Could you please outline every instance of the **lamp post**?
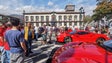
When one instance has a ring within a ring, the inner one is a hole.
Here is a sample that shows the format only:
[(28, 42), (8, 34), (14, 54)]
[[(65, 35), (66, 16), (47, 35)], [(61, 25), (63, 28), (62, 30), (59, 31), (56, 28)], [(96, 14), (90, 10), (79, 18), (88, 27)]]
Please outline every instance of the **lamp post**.
[(25, 20), (25, 16), (24, 13), (25, 15), (25, 10), (23, 10), (23, 20), (24, 26), (26, 24)]
[(82, 7), (78, 10), (80, 11), (79, 22), (80, 30), (81, 28), (81, 23), (82, 15), (81, 15), (84, 11), (83, 7)]

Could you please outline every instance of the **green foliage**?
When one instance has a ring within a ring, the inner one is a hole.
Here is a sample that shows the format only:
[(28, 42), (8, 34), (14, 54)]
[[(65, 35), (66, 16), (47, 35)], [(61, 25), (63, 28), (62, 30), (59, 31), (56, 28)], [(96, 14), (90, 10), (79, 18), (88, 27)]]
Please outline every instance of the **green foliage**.
[(92, 17), (94, 20), (99, 20), (110, 13), (112, 13), (112, 2), (110, 2), (107, 0), (99, 0), (96, 8), (94, 11), (94, 13)]
[(92, 17), (90, 15), (86, 15), (88, 16), (85, 16), (84, 21), (89, 22), (93, 21), (92, 20)]

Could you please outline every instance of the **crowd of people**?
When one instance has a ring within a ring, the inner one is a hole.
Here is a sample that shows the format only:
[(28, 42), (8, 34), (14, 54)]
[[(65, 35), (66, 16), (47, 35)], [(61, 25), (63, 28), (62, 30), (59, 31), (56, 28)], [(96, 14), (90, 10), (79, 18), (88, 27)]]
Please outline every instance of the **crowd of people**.
[[(44, 25), (40, 27), (36, 26), (34, 26), (30, 23), (28, 23), (25, 25), (21, 25), (19, 20), (14, 18), (11, 18), (10, 21), (6, 22), (0, 22), (0, 45), (1, 59), (1, 63), (24, 63), (24, 61), (25, 57), (29, 57), (30, 54), (33, 53), (31, 49), (32, 49), (32, 40), (34, 40), (38, 41), (40, 37), (41, 39), (42, 37), (42, 42), (41, 40), (42, 45), (46, 45), (49, 41), (53, 40), (57, 40), (53, 38), (52, 40), (52, 37), (56, 37), (57, 36), (59, 32), (63, 32), (67, 29), (64, 29), (64, 27), (58, 27), (49, 25), (45, 25), (44, 23)], [(69, 30), (71, 30), (70, 27)]]
[[(55, 37), (60, 33), (67, 31), (71, 33), (69, 34), (73, 34), (77, 31), (75, 30), (80, 30), (76, 27), (67, 27), (53, 26), (49, 24), (50, 25), (42, 24), (44, 25), (40, 27), (36, 26), (33, 26), (30, 22), (25, 25), (21, 25), (19, 20), (14, 18), (13, 18), (8, 22), (0, 22), (0, 43), (1, 59), (1, 63), (24, 63), (24, 61), (25, 57), (29, 57), (30, 54), (33, 53), (32, 50), (32, 43), (33, 41), (31, 40), (39, 41), (39, 38), (43, 38), (42, 39), (41, 41), (42, 45), (46, 45), (49, 41), (56, 40), (56, 37), (54, 40), (54, 36)], [(88, 27), (88, 26), (84, 29), (87, 31), (97, 33), (105, 34), (111, 37), (109, 38), (112, 38), (112, 28), (110, 28), (107, 26), (104, 27), (104, 26), (99, 30), (97, 26), (95, 27)]]
[(87, 31), (100, 34), (104, 34), (108, 36), (108, 37), (112, 39), (112, 27), (110, 27), (107, 25), (105, 26), (99, 26), (101, 27), (95, 26), (88, 26), (84, 29)]

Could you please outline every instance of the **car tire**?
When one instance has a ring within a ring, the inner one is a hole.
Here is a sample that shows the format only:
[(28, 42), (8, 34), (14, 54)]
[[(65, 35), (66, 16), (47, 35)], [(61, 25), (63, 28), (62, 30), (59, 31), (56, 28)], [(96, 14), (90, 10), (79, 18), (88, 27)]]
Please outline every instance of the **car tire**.
[(64, 42), (67, 43), (72, 42), (72, 38), (68, 36), (69, 37), (65, 37), (64, 40)]
[(97, 44), (101, 44), (106, 40), (103, 38), (98, 38), (96, 41)]
[(45, 62), (48, 63), (52, 63), (52, 58), (55, 53), (59, 48), (60, 47), (55, 47), (57, 48), (54, 48), (51, 52), (47, 61)]

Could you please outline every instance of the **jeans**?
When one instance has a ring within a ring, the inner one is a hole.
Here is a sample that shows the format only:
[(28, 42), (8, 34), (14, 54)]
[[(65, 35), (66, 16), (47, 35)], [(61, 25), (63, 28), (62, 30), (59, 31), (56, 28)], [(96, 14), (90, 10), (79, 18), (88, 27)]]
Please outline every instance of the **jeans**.
[(5, 63), (5, 52), (4, 47), (0, 46), (1, 56), (1, 63)]
[(46, 34), (42, 34), (42, 37), (45, 42), (47, 38), (46, 36), (48, 36)]
[(9, 50), (5, 50), (5, 62), (3, 63), (10, 63), (10, 51)]
[(32, 40), (30, 39), (26, 41), (25, 42), (27, 48), (28, 56), (30, 54), (32, 46)]
[(38, 39), (39, 34), (37, 33), (35, 33), (36, 37), (36, 42)]
[(31, 51), (32, 45), (32, 40), (28, 40), (28, 44), (27, 42), (28, 46), (29, 51)]

